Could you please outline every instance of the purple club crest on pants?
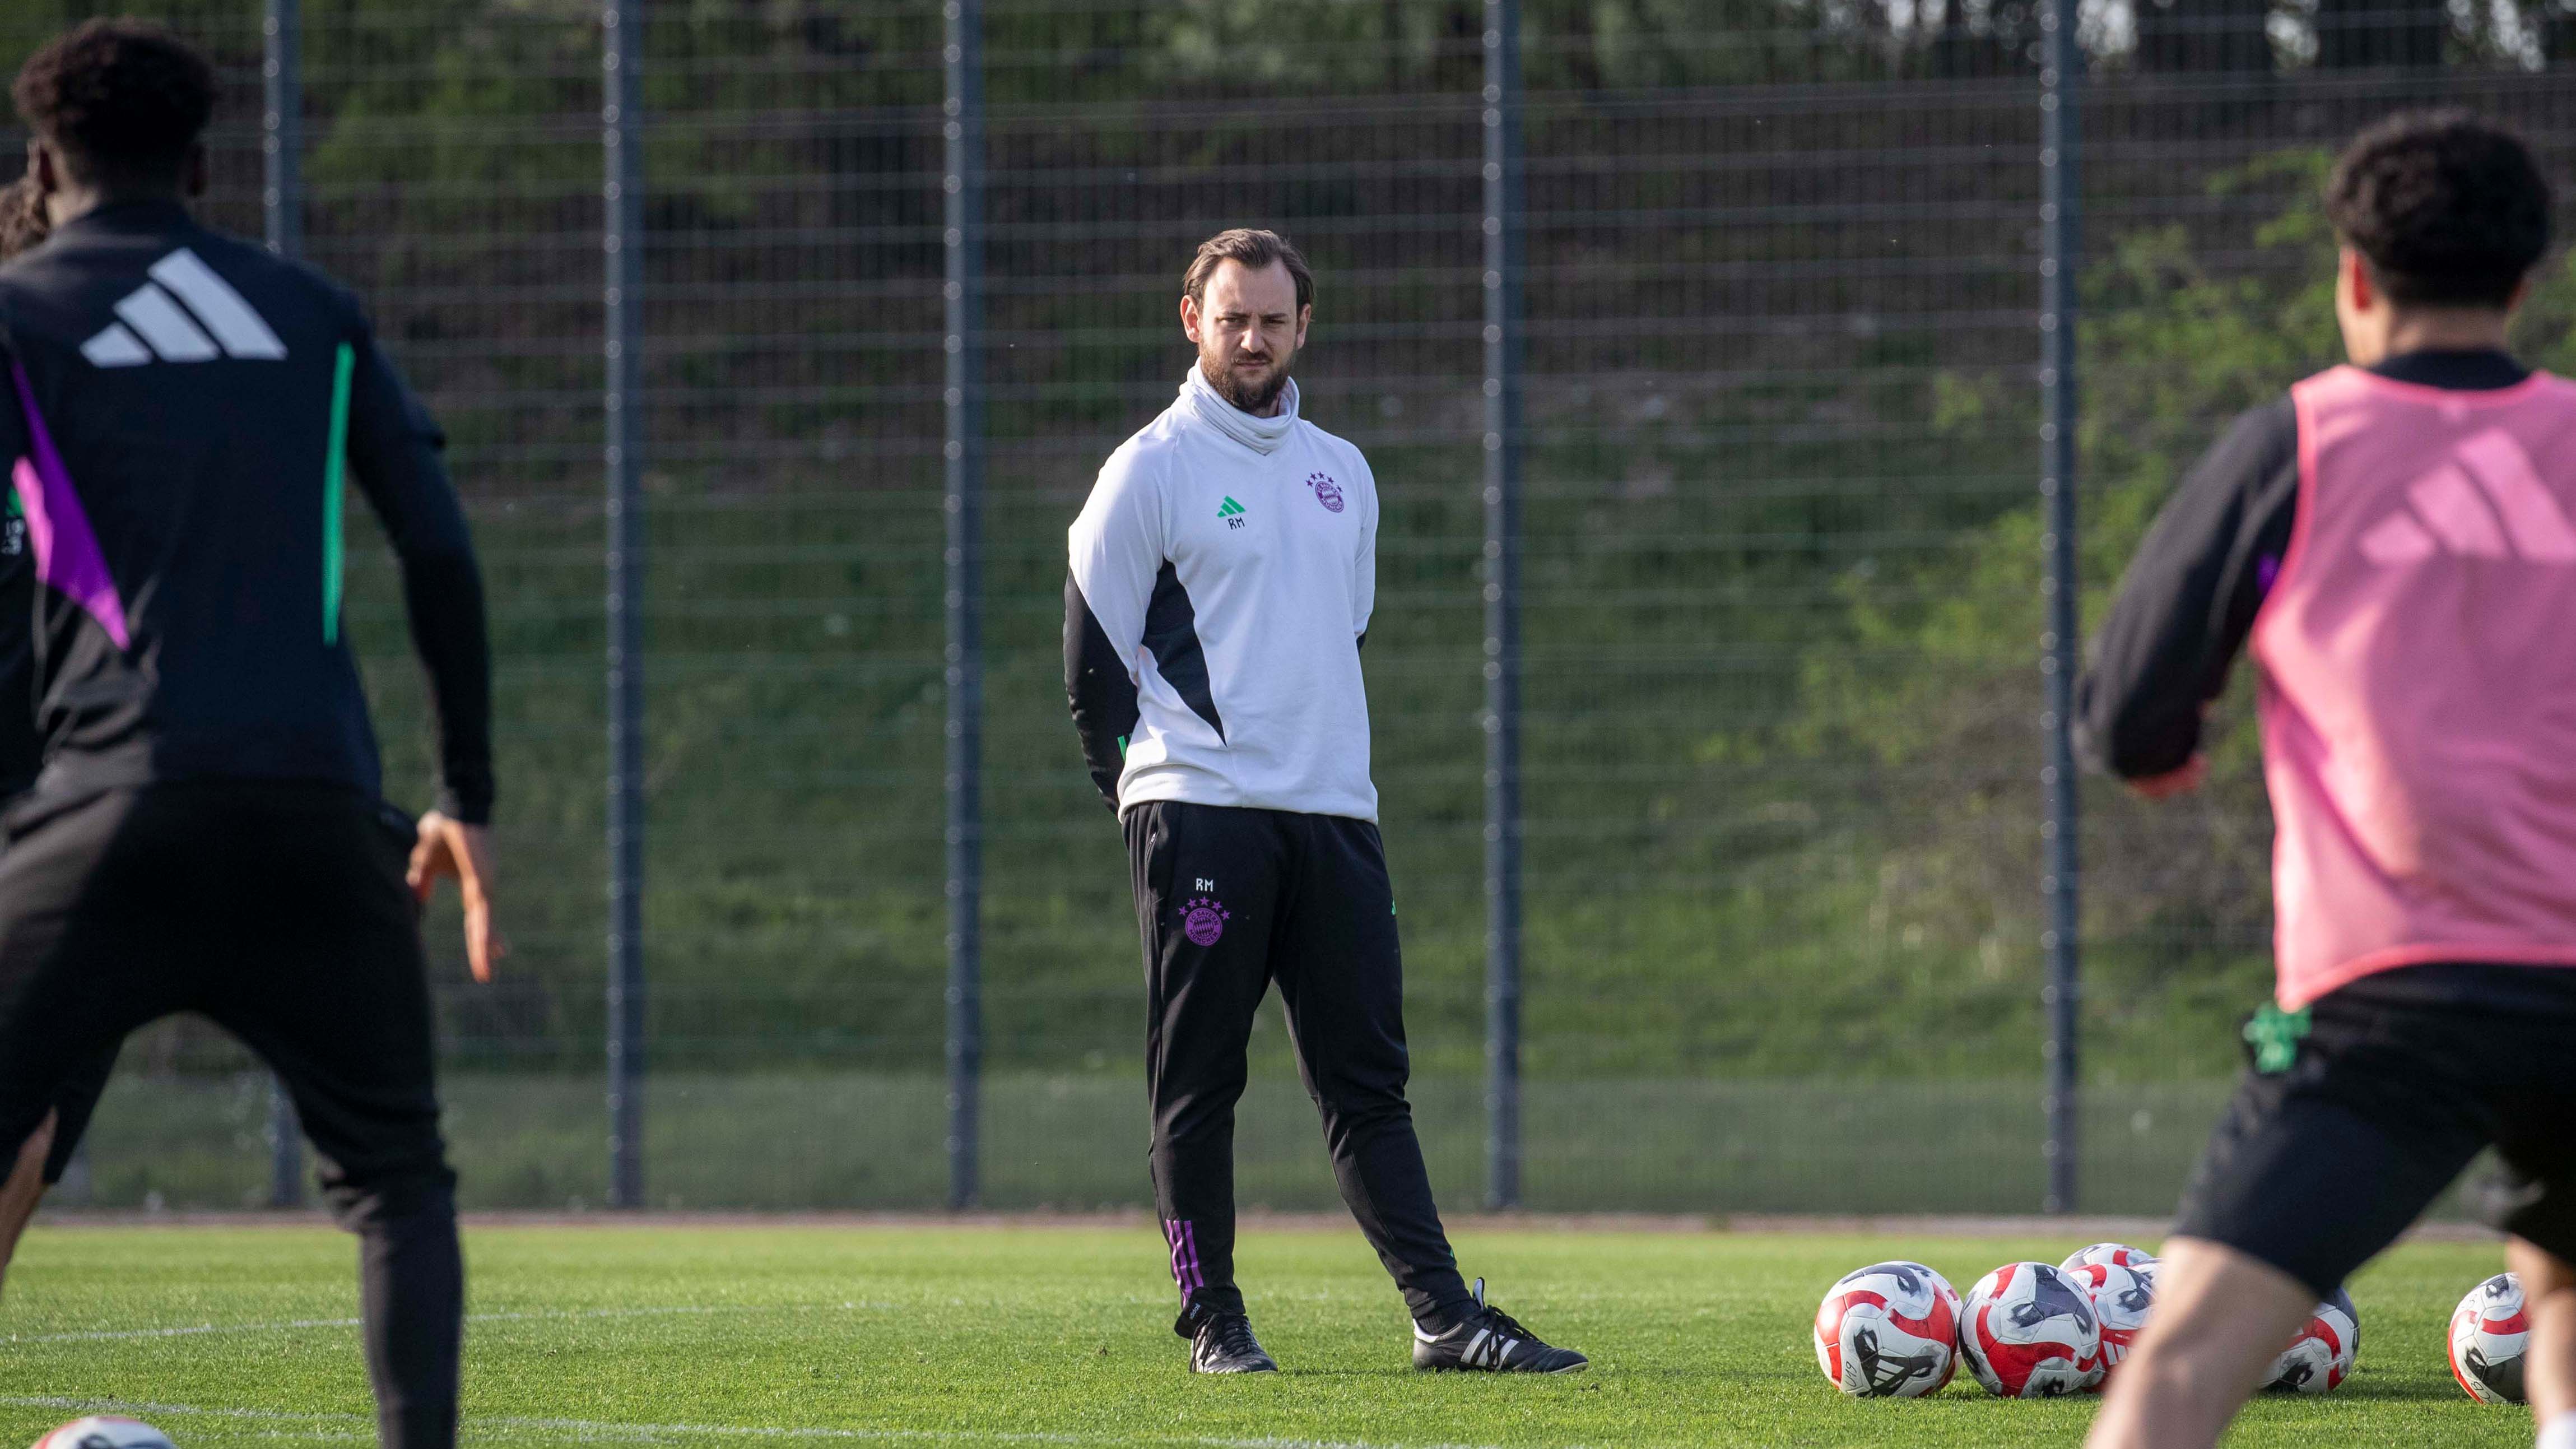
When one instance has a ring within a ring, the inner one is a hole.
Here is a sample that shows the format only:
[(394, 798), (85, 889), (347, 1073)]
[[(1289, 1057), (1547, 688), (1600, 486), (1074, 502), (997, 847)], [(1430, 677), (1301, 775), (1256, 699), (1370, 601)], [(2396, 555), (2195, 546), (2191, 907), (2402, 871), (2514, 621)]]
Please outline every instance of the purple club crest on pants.
[(1222, 936), (1230, 913), (1212, 896), (1191, 899), (1184, 908), (1183, 933), (1189, 941), (1202, 948), (1213, 946)]

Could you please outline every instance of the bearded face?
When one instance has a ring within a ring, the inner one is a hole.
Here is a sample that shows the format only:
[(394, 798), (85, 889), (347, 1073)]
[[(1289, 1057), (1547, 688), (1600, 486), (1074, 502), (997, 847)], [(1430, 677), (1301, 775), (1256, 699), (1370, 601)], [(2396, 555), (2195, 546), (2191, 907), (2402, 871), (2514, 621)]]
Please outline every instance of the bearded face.
[(1199, 367), (1212, 388), (1238, 410), (1257, 416), (1271, 416), (1289, 379), (1294, 349), (1268, 358), (1229, 360), (1211, 356), (1203, 345)]
[(1198, 349), (1200, 371), (1211, 387), (1237, 409), (1256, 416), (1272, 415), (1289, 380), (1293, 363), (1303, 340), (1308, 309), (1298, 306), (1295, 284), (1285, 266), (1275, 263), (1256, 272), (1230, 260), (1216, 267), (1199, 298), (1183, 298), (1184, 325)]

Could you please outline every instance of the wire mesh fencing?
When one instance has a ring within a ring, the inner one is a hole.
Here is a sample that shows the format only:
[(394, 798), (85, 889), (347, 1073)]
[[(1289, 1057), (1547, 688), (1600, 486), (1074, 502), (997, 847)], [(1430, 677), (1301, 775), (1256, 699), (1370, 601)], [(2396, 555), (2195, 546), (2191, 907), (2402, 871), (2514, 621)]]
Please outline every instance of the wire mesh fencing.
[[(1833, 1212), (2026, 1210), (2040, 1202), (2041, 1156), (2037, 15), (1987, 0), (1524, 0), (1524, 1203), (1537, 1209)], [(925, 0), (645, 5), (646, 1202), (690, 1207), (925, 1207), (943, 1200), (945, 1127), (943, 13)], [(1190, 361), (1174, 316), (1195, 243), (1230, 225), (1287, 233), (1319, 277), (1305, 415), (1368, 453), (1385, 502), (1368, 654), (1376, 774), (1406, 949), (1416, 1116), (1445, 1202), (1475, 1202), (1484, 1179), (1484, 7), (1480, 0), (994, 0), (983, 9), (985, 330), (982, 1200), (998, 1207), (1142, 1202), (1144, 993), (1115, 823), (1091, 791), (1063, 712), (1063, 531), (1108, 452), (1167, 404)], [(308, 255), (365, 295), (397, 356), (451, 433), (450, 461), (473, 510), (493, 596), (510, 932), (517, 949), (495, 987), (470, 986), (434, 914), (451, 1131), (468, 1201), (482, 1206), (599, 1203), (608, 1185), (602, 1105), (604, 817), (598, 16), (578, 5), (306, 2)], [(2323, 158), (2359, 125), (2401, 104), (2466, 103), (2515, 121), (2565, 176), (2576, 144), (2576, 85), (2552, 69), (2573, 35), (2551, 5), (2465, 9), (2208, 0), (2085, 6), (2082, 33), (2082, 582), (2090, 620), (2162, 496), (2232, 413), (2336, 358), (2325, 300)], [(2241, 691), (2224, 702), (2214, 787), (2189, 804), (2151, 809), (2087, 786), (2080, 1204), (2101, 1211), (2161, 1211), (2227, 1089), (2238, 1023), (2268, 982), (2268, 830)], [(252, 1065), (210, 1031), (157, 1027), (131, 1049), (94, 1133), (93, 1202), (242, 1203), (265, 1185)], [(1333, 1200), (1275, 1002), (1258, 1028), (1238, 1141), (1245, 1201), (1301, 1208)], [(211, 214), (256, 231), (260, 12), (250, 0), (166, 12), (219, 56), (227, 78)], [(427, 708), (377, 548), (353, 549), (351, 622), (387, 736), (389, 776), (417, 798)], [(2576, 295), (2553, 263), (2523, 337), (2535, 357), (2561, 351)], [(3, 29), (16, 56), (87, 5), (39, 6)]]

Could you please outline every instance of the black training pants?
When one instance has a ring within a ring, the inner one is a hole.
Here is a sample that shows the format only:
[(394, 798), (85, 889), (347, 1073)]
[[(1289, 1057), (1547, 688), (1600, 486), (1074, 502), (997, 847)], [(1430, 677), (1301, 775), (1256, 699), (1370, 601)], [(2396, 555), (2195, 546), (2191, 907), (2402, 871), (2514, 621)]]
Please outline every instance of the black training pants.
[(429, 998), (415, 904), (402, 878), (414, 829), (399, 813), (342, 786), (303, 783), (213, 781), (160, 784), (65, 799), (29, 796), (8, 814), (10, 845), (0, 857), (0, 1143), (25, 1142), (72, 1077), (146, 1022), (183, 1010), (201, 1013), (240, 1037), (279, 1073), (323, 1162), (322, 1180), (341, 1224), (360, 1235), (364, 1340), (385, 1449), (451, 1449), (455, 1442), (463, 1286), (450, 1173), (438, 1125)]
[(1341, 1194), (1418, 1319), (1445, 1323), (1470, 1301), (1437, 1213), (1404, 1091), (1409, 1070), (1402, 1020), (1402, 977), (1393, 899), (1378, 830), (1372, 823), (1344, 817), (1149, 801), (1124, 812), (1148, 981), (1148, 1085), (1152, 1111), (1151, 1169), (1181, 1296), (1230, 1313), (1244, 1309), (1234, 1278), (1234, 1109), (1247, 1081), (1246, 1049), (1256, 1009), (1273, 980), (1279, 987), (1303, 1081), (1318, 1107)]

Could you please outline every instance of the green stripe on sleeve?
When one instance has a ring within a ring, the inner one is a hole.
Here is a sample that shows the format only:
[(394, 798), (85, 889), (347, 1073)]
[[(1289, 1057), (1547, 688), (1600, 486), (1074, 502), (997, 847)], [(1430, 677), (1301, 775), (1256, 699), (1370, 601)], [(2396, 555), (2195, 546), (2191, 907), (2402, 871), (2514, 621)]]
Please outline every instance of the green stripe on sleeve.
[(353, 346), (344, 342), (337, 349), (324, 483), (323, 512), (323, 638), (326, 645), (338, 644), (344, 586), (344, 471), (354, 360)]

